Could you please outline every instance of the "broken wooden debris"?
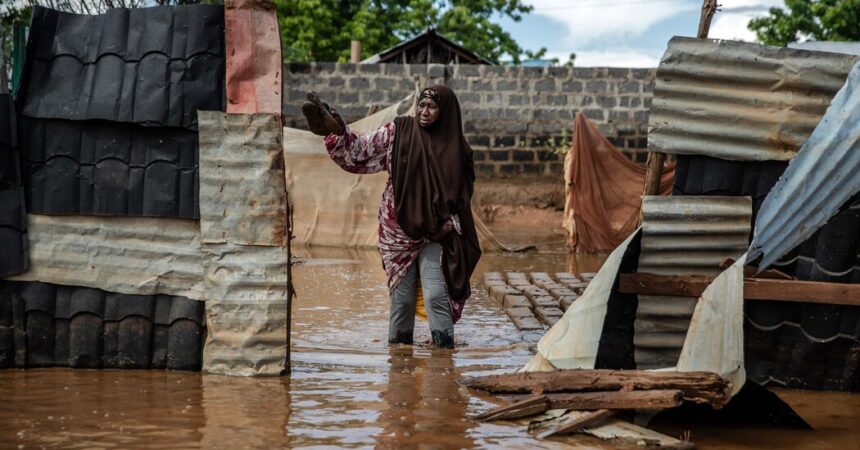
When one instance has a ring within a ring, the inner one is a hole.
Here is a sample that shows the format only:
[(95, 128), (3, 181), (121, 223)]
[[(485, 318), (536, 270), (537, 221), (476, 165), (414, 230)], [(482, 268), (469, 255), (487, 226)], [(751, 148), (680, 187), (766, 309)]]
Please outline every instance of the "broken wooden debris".
[(472, 418), (476, 420), (483, 420), (487, 421), (498, 420), (513, 419), (531, 416), (544, 413), (550, 408), (549, 401), (545, 395), (538, 395), (529, 397), (506, 406), (499, 407), (473, 417)]
[(572, 416), (571, 420), (557, 427), (552, 428), (537, 435), (538, 439), (544, 439), (555, 435), (568, 434), (582, 430), (582, 429), (599, 425), (615, 415), (614, 411), (604, 410), (596, 410), (588, 413), (581, 417)]
[(682, 392), (683, 400), (699, 403), (709, 404), (716, 408), (722, 407), (729, 399), (727, 393), (730, 383), (717, 374), (709, 372), (685, 372), (663, 371), (582, 369), (545, 372), (528, 372), (463, 378), (462, 382), (466, 387), (483, 390), (498, 394), (524, 394), (536, 392), (547, 393), (615, 391), (678, 390)]
[(640, 391), (611, 391), (568, 393), (552, 393), (544, 394), (547, 398), (551, 409), (588, 410), (606, 409), (611, 410), (652, 409), (662, 409), (680, 406), (683, 400), (683, 392), (679, 390), (644, 390)]
[[(583, 428), (579, 432), (610, 442), (641, 447), (680, 450), (689, 450), (697, 448), (692, 442), (680, 440), (634, 424), (621, 420), (616, 417), (609, 417), (600, 423)], [(594, 412), (576, 411), (569, 411), (560, 416), (533, 421), (529, 425), (529, 432), (539, 435), (548, 430), (553, 429), (580, 418), (592, 415)], [(559, 410), (550, 410), (548, 414)]]
[[(855, 284), (778, 279), (744, 278), (744, 298), (748, 300), (777, 301), (850, 305), (860, 305), (860, 285)], [(687, 297), (699, 297), (713, 280), (713, 277), (694, 275), (673, 276), (644, 273), (620, 274), (619, 292), (623, 293)]]

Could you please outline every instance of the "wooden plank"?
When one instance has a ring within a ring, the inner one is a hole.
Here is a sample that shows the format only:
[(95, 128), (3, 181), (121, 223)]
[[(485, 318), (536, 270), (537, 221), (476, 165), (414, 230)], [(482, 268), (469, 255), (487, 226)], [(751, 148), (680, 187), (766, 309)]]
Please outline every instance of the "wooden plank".
[(598, 410), (587, 414), (583, 417), (577, 418), (558, 427), (548, 430), (537, 435), (537, 438), (542, 439), (561, 434), (569, 434), (580, 430), (584, 428), (593, 427), (602, 423), (614, 415), (614, 411), (604, 410)]
[(646, 409), (661, 409), (677, 407), (681, 405), (683, 400), (683, 393), (679, 390), (649, 390), (645, 391), (615, 391), (568, 393), (555, 393), (545, 394), (551, 409), (592, 410), (604, 409), (611, 410)]
[(657, 275), (648, 273), (637, 273), (627, 274), (623, 273), (620, 275), (619, 288), (619, 292), (624, 293), (630, 293), (644, 295), (660, 295), (694, 297), (699, 297), (708, 285), (713, 281), (713, 277), (696, 275), (676, 276)]
[[(748, 300), (779, 301), (848, 305), (860, 305), (860, 284), (835, 283), (779, 279), (744, 278), (744, 298)], [(699, 297), (708, 285), (713, 281), (712, 277), (694, 275), (670, 276), (645, 273), (620, 274), (619, 292), (637, 294), (688, 297)]]
[(660, 372), (637, 370), (621, 370), (578, 369), (547, 372), (527, 372), (462, 378), (461, 382), (467, 387), (497, 393), (513, 394), (579, 392), (663, 390), (682, 390), (684, 400), (700, 403), (705, 403), (720, 407), (728, 401), (726, 393), (729, 383), (717, 374), (709, 372)]
[(497, 420), (521, 418), (544, 413), (549, 409), (550, 405), (546, 396), (542, 395), (536, 395), (523, 400), (476, 415), (472, 418), (476, 420), (484, 420), (488, 421)]

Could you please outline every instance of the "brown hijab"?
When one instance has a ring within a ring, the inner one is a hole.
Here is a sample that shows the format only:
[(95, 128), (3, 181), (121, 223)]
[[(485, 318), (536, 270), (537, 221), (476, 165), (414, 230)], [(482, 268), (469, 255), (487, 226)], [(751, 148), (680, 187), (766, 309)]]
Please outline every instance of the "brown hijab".
[(437, 101), (440, 111), (438, 119), (430, 127), (422, 128), (415, 117), (402, 116), (395, 119), (396, 131), (392, 165), (392, 180), (397, 221), (406, 234), (416, 240), (437, 233), (448, 217), (455, 214), (460, 218), (462, 236), (453, 230), (442, 241), (443, 253), (442, 264), (449, 297), (452, 301), (454, 322), (459, 319), (464, 304), (471, 294), (470, 278), (479, 260), (481, 253), (470, 204), (474, 188), (475, 173), (472, 151), (462, 132), (462, 123), (459, 102), (453, 91), (442, 85), (434, 85), (425, 89), (421, 94), (426, 94), (429, 89), (436, 94), (430, 97)]

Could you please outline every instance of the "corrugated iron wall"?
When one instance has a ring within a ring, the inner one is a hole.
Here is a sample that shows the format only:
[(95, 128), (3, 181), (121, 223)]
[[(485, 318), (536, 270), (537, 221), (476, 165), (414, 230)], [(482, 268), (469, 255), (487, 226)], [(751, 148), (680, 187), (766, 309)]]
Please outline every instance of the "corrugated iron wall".
[(163, 218), (68, 216), (29, 214), (31, 270), (9, 278), (20, 281), (37, 281), (102, 289), (113, 292), (136, 295), (152, 295), (156, 294), (179, 295), (198, 300), (204, 300), (202, 257), (200, 249), (198, 224), (193, 221)]
[(201, 212), (200, 229), (205, 275), (204, 282), (209, 332), (204, 352), (203, 369), (217, 373), (236, 375), (277, 375), (287, 370), (287, 313), (289, 257), (285, 244), (287, 212), (280, 116), (271, 114), (226, 114), (218, 112), (199, 112), (200, 148)]
[(819, 122), (834, 95), (842, 86), (857, 56), (783, 48), (721, 40), (673, 37), (658, 67), (653, 104), (649, 119), (648, 143), (651, 151), (678, 154), (707, 155), (732, 160), (758, 161), (791, 159)]
[[(737, 259), (746, 251), (749, 241), (751, 212), (751, 200), (747, 197), (679, 197), (645, 196), (643, 200), (643, 220), (638, 272), (666, 275), (702, 275), (715, 276), (720, 273), (720, 264), (728, 258)], [(697, 298), (640, 295), (636, 315), (634, 341), (636, 365), (641, 369), (673, 367), (677, 362), (696, 303)]]

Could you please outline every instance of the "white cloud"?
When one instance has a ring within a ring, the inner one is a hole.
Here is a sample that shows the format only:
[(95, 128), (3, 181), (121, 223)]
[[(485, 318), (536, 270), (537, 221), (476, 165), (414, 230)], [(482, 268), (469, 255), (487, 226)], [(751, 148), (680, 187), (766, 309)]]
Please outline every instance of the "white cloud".
[(754, 18), (766, 15), (770, 7), (779, 7), (784, 5), (783, 0), (722, 0), (722, 11), (718, 12), (710, 29), (709, 37), (714, 38), (736, 40), (741, 40), (751, 42), (756, 42), (756, 35), (751, 31), (747, 29), (747, 25), (750, 20)]
[(699, 7), (688, 0), (605, 0), (527, 0), (535, 8), (532, 14), (542, 15), (564, 24), (567, 29), (566, 41), (558, 44), (566, 48), (575, 46), (581, 47), (588, 43), (610, 37), (633, 37), (641, 35), (657, 23), (676, 15)]

